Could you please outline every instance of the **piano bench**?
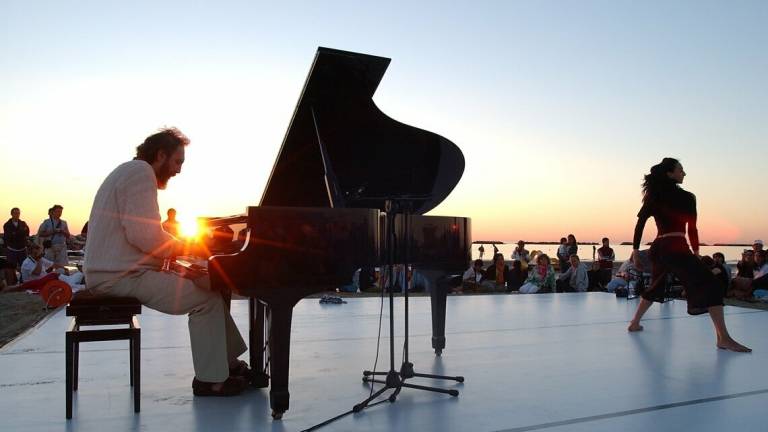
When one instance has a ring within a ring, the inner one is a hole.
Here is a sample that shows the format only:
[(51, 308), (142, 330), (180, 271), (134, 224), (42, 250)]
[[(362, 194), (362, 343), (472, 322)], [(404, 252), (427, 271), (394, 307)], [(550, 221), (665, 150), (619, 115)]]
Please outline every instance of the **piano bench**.
[[(133, 388), (134, 404), (134, 412), (140, 412), (140, 327), (137, 315), (141, 314), (141, 304), (137, 299), (130, 297), (110, 297), (96, 296), (86, 291), (76, 294), (66, 309), (66, 315), (72, 317), (66, 332), (66, 419), (72, 419), (73, 392), (78, 388), (79, 354), (79, 346), (81, 342), (120, 340), (129, 339), (130, 384)], [(128, 325), (122, 328), (81, 329), (86, 326), (106, 326)]]

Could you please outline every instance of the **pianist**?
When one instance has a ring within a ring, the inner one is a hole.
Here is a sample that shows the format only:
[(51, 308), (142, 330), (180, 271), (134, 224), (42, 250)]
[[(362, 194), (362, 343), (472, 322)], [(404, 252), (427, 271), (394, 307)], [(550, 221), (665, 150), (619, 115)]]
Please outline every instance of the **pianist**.
[(164, 189), (169, 179), (181, 171), (185, 147), (190, 141), (176, 128), (162, 130), (146, 139), (137, 149), (136, 159), (120, 165), (110, 173), (99, 188), (94, 201), (89, 220), (89, 237), (85, 260), (85, 271), (88, 287), (94, 294), (134, 297), (148, 307), (169, 314), (189, 314), (189, 329), (195, 377), (192, 384), (194, 394), (198, 396), (230, 396), (242, 392), (246, 386), (247, 366), (237, 358), (246, 351), (246, 346), (232, 319), (220, 293), (209, 291), (210, 283), (207, 275), (191, 280), (173, 273), (161, 271), (163, 261), (181, 254), (185, 245), (162, 229), (156, 190)]

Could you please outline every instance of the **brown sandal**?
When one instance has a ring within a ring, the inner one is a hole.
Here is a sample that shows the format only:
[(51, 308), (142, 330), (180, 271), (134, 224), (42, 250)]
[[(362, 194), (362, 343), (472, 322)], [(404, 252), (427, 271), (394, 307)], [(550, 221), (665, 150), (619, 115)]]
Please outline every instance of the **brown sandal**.
[(216, 383), (200, 381), (196, 378), (194, 378), (192, 383), (193, 393), (196, 396), (223, 396), (225, 397), (239, 395), (247, 386), (246, 382), (242, 378), (234, 377), (230, 377), (222, 383), (222, 387), (218, 390), (214, 390), (213, 387)]

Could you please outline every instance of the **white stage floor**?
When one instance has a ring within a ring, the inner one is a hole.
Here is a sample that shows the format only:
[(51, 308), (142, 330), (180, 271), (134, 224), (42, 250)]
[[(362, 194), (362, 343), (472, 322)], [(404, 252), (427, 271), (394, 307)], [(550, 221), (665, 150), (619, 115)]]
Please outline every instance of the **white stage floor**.
[[(650, 431), (768, 431), (765, 409), (768, 404), (768, 340), (762, 333), (768, 326), (768, 312), (726, 307), (727, 322), (733, 336), (755, 350), (751, 355), (716, 350), (712, 326), (708, 316), (688, 317), (683, 301), (654, 306), (648, 313), (644, 333), (628, 334), (625, 328), (637, 302), (602, 293), (579, 294), (450, 296), (447, 308), (447, 346), (442, 357), (435, 357), (430, 347), (431, 328), (429, 298), (411, 298), (411, 357), (417, 372), (465, 376), (465, 384), (419, 379), (410, 382), (459, 389), (459, 398), (405, 388), (395, 404), (384, 403), (324, 427), (320, 431)], [(361, 382), (361, 370), (373, 368), (380, 303), (378, 298), (352, 298), (344, 305), (320, 305), (317, 299), (303, 299), (294, 310), (290, 375), (291, 406), (282, 421), (271, 421), (267, 389), (255, 389), (235, 398), (194, 398), (190, 389), (193, 376), (186, 316), (171, 317), (146, 309), (142, 315), (142, 378), (141, 413), (133, 414), (128, 376), (127, 341), (81, 344), (80, 388), (74, 399), (74, 419), (65, 421), (64, 338), (66, 319), (62, 310), (0, 352), (0, 431), (251, 431), (256, 430), (299, 431), (346, 411), (369, 395), (368, 387)], [(378, 370), (389, 368), (387, 313), (386, 303)], [(246, 337), (247, 301), (234, 301), (232, 314)], [(396, 302), (397, 333), (402, 335), (402, 298)], [(403, 338), (396, 338), (398, 369)]]

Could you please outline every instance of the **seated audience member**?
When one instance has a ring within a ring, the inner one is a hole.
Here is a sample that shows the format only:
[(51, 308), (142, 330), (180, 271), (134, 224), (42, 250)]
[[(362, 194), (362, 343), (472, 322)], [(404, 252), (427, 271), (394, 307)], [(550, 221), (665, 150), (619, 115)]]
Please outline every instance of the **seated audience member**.
[(588, 290), (589, 282), (586, 267), (581, 263), (578, 255), (572, 254), (569, 258), (570, 265), (568, 270), (560, 275), (556, 282), (557, 290), (559, 292), (584, 292)]
[(525, 247), (525, 242), (522, 240), (520, 240), (517, 247), (514, 249), (512, 257), (513, 260), (523, 262), (527, 264), (530, 260), (530, 253)]
[(627, 287), (630, 279), (630, 272), (636, 269), (634, 266), (631, 259), (622, 263), (617, 272), (608, 283), (605, 288), (607, 292), (615, 292), (616, 288)]
[(84, 275), (80, 271), (75, 271), (71, 273), (65, 267), (51, 261), (44, 257), (43, 248), (36, 244), (31, 244), (28, 249), (28, 256), (22, 264), (21, 269), (22, 279), (26, 282), (42, 278), (51, 273), (58, 272), (58, 279), (68, 284), (72, 289), (75, 292), (85, 288), (82, 283)]
[[(751, 273), (753, 277), (738, 276), (734, 278), (731, 284), (731, 288), (727, 292), (727, 296), (743, 300), (748, 300), (752, 298), (754, 290), (765, 290), (768, 286), (768, 265), (766, 262), (766, 251), (760, 250), (756, 253), (749, 253), (754, 256), (754, 260)], [(747, 267), (746, 261), (742, 267)]]
[(520, 294), (526, 294), (552, 292), (555, 286), (555, 274), (550, 262), (549, 257), (545, 254), (539, 254), (536, 259), (536, 266), (529, 269), (528, 276), (525, 282), (520, 288)]
[(15, 266), (3, 258), (0, 258), (0, 272), (2, 272), (2, 276), (0, 279), (6, 286), (11, 286), (17, 283), (16, 273)]
[(754, 261), (754, 251), (750, 250), (744, 250), (742, 254), (742, 258), (737, 264), (737, 277), (753, 279)]
[(485, 272), (482, 267), (484, 262), (480, 259), (476, 259), (473, 264), (468, 270), (464, 272), (462, 279), (462, 287), (456, 292), (469, 291), (477, 291), (483, 278)]
[(518, 290), (527, 278), (528, 274), (528, 267), (531, 260), (530, 252), (525, 249), (525, 241), (520, 240), (517, 247), (514, 250), (512, 256), (513, 261), (510, 275), (510, 279), (508, 282), (508, 291)]
[(726, 274), (725, 279), (727, 279), (727, 285), (729, 288), (731, 284), (732, 276), (731, 269), (725, 261), (724, 253), (719, 252), (715, 252), (712, 257), (714, 261), (716, 266), (720, 266), (722, 270)]
[(720, 285), (723, 293), (726, 293), (728, 287), (728, 283), (727, 274), (724, 269), (722, 265), (718, 265), (715, 260), (711, 257), (705, 255), (701, 257), (701, 262), (714, 274)]
[(755, 269), (754, 267), (752, 286), (753, 290), (758, 289), (768, 289), (768, 262), (766, 262), (766, 256), (767, 252), (764, 250), (760, 250), (755, 253)]
[(497, 252), (494, 256), (493, 263), (485, 270), (485, 274), (481, 283), (481, 287), (493, 291), (505, 291), (507, 283), (510, 277), (510, 271), (508, 265), (505, 264), (503, 254)]

